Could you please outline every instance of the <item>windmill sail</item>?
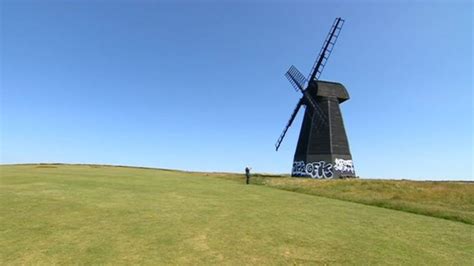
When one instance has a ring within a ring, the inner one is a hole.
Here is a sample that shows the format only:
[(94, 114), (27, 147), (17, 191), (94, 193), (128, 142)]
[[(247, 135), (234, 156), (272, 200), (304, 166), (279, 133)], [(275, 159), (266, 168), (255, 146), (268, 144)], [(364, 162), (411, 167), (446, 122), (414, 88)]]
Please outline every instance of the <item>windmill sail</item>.
[(336, 18), (324, 42), (317, 59), (314, 64), (310, 73), (308, 77), (308, 82), (319, 79), (320, 76), (333, 49), (344, 23), (344, 19), (340, 18)]
[(287, 131), (293, 122), (297, 114), (303, 103), (303, 98), (301, 98), (298, 103), (290, 117), (289, 122), (288, 120), (287, 124), (284, 129), (277, 141), (275, 145), (276, 149), (277, 152), (285, 136)]
[(301, 91), (303, 94), (304, 99), (305, 97), (305, 101), (304, 103), (312, 108), (314, 114), (321, 119), (323, 123), (327, 124), (327, 117), (310, 94), (309, 94), (308, 90), (304, 90), (304, 86), (306, 82), (306, 77), (305, 79), (304, 75), (299, 72), (297, 68), (292, 65), (288, 71), (286, 72), (285, 76), (290, 82), (295, 89)]
[(293, 65), (292, 65), (286, 73), (285, 76), (288, 79), (295, 89), (295, 90), (299, 91), (297, 90), (303, 91), (305, 83), (306, 83), (306, 79), (302, 73)]

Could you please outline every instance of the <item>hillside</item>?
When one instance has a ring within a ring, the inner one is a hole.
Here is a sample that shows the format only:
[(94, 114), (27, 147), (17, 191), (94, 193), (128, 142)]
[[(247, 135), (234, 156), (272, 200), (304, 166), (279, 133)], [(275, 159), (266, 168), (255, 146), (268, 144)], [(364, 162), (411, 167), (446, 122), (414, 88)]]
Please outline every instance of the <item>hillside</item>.
[[(257, 175), (252, 180), (253, 184), (265, 185), (274, 188), (308, 194), (354, 202), (370, 205), (415, 213), (467, 223), (473, 225), (474, 223), (474, 182), (458, 181), (421, 181), (399, 180), (348, 179), (338, 180), (322, 180), (303, 178), (291, 178), (282, 176)], [(230, 179), (240, 182), (241, 177), (229, 175), (222, 175), (221, 178)]]
[(260, 185), (246, 185), (237, 181), (238, 175), (211, 174), (121, 167), (76, 165), (0, 165), (1, 186), (0, 195), (0, 245), (1, 249), (0, 264), (154, 264), (158, 263), (181, 264), (290, 264), (310, 263), (327, 264), (444, 264), (468, 265), (472, 262), (474, 246), (472, 240), (473, 226), (469, 224), (405, 212), (277, 189)]

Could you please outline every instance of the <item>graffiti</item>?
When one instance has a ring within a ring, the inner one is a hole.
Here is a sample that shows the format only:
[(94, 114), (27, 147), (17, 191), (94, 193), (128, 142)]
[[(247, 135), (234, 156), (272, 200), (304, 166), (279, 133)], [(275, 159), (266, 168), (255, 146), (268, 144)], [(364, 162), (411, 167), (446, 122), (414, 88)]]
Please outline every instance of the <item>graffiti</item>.
[(295, 176), (307, 176), (307, 174), (305, 168), (305, 162), (303, 161), (297, 161), (293, 163), (292, 175)]
[(309, 176), (312, 178), (332, 178), (333, 176), (333, 167), (331, 163), (328, 163), (324, 161), (308, 163), (306, 165), (304, 161), (298, 161), (293, 163), (292, 175), (295, 176)]
[(354, 169), (352, 160), (348, 160), (340, 159), (336, 158), (335, 161), (334, 170), (342, 172), (347, 172), (354, 173)]
[(292, 176), (306, 177), (317, 178), (329, 179), (334, 177), (334, 172), (337, 172), (339, 174), (346, 174), (350, 173), (353, 174), (355, 173), (353, 164), (352, 160), (348, 160), (336, 158), (333, 165), (330, 163), (323, 161), (308, 163), (307, 164), (303, 161), (294, 161), (292, 171)]
[(308, 163), (306, 166), (306, 173), (307, 173), (313, 178), (332, 178), (333, 176), (333, 169), (332, 164), (324, 162), (325, 161), (322, 161), (318, 162)]

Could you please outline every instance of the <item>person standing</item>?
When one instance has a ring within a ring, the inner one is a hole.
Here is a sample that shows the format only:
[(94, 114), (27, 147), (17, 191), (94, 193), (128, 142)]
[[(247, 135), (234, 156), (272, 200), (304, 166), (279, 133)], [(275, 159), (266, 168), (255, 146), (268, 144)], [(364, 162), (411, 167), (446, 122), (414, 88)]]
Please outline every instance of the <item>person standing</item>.
[(250, 170), (252, 169), (247, 166), (245, 169), (246, 179), (246, 184), (249, 184), (250, 176)]

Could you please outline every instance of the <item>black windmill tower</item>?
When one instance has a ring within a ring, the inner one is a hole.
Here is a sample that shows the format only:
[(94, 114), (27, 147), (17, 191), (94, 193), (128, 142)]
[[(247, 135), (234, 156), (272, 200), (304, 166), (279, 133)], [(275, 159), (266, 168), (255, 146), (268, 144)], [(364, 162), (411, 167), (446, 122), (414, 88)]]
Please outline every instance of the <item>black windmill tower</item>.
[(353, 167), (351, 155), (340, 109), (339, 104), (349, 99), (349, 94), (343, 85), (339, 83), (319, 80), (321, 74), (332, 51), (344, 23), (344, 19), (336, 18), (325, 40), (318, 56), (307, 79), (292, 65), (285, 75), (296, 90), (301, 92), (302, 96), (292, 114), (286, 126), (275, 144), (277, 151), (287, 131), (293, 122), (302, 105), (306, 107), (299, 137), (294, 157), (292, 176), (319, 178), (355, 177), (355, 172)]

